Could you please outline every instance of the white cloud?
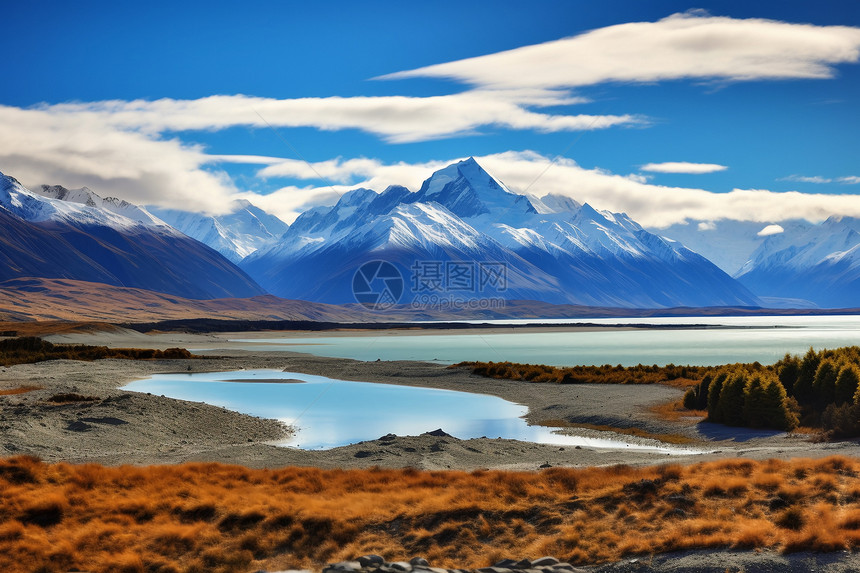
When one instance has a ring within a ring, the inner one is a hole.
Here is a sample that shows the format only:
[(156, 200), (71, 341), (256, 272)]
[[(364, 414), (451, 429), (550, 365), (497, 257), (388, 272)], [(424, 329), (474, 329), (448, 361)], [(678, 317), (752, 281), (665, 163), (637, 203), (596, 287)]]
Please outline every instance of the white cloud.
[[(860, 217), (860, 195), (807, 194), (796, 192), (781, 193), (765, 190), (736, 189), (725, 193), (716, 193), (700, 189), (661, 186), (599, 169), (585, 169), (570, 159), (562, 158), (551, 165), (551, 159), (530, 151), (510, 152), (476, 157), (477, 161), (489, 172), (516, 191), (541, 196), (551, 193), (568, 196), (580, 202), (587, 202), (596, 208), (626, 213), (643, 226), (660, 228), (687, 221), (704, 221), (699, 230), (712, 230), (720, 219), (760, 222), (766, 224), (803, 217), (811, 221), (821, 221), (832, 215)], [(272, 210), (285, 220), (291, 221), (305, 208), (318, 204), (333, 204), (342, 193), (351, 188), (365, 187), (380, 191), (392, 184), (402, 184), (414, 191), (437, 169), (464, 158), (454, 158), (414, 164), (403, 163), (389, 164), (373, 159), (339, 159), (311, 164), (313, 169), (296, 161), (286, 160), (263, 168), (262, 172), (277, 173), (296, 178), (316, 179), (315, 170), (341, 181), (353, 181), (350, 185), (323, 186), (302, 188), (287, 187), (269, 196), (244, 195), (254, 202)]]
[[(630, 114), (608, 115), (563, 115), (554, 110), (588, 101), (568, 91), (577, 87), (610, 81), (645, 82), (680, 79), (733, 80), (833, 77), (837, 64), (857, 62), (860, 57), (860, 28), (795, 24), (754, 19), (742, 20), (688, 13), (674, 15), (657, 22), (620, 24), (553, 42), (390, 75), (386, 77), (449, 77), (474, 86), (463, 93), (425, 97), (391, 96), (278, 99), (222, 94), (193, 100), (113, 101), (46, 104), (27, 109), (0, 105), (0, 166), (27, 184), (60, 183), (69, 186), (87, 185), (101, 194), (120, 196), (134, 202), (175, 206), (214, 213), (226, 211), (239, 191), (217, 164), (242, 163), (261, 165), (260, 175), (265, 178), (326, 179), (333, 186), (285, 187), (266, 197), (251, 194), (278, 214), (291, 213), (320, 201), (331, 201), (347, 187), (361, 185), (379, 189), (398, 182), (414, 188), (442, 162), (385, 164), (373, 159), (353, 158), (316, 162), (311, 169), (303, 162), (249, 155), (207, 155), (205, 149), (180, 139), (186, 131), (215, 131), (241, 126), (257, 129), (307, 127), (323, 130), (360, 130), (392, 143), (418, 142), (500, 129), (558, 132), (647, 125), (647, 119)], [(838, 205), (853, 213), (853, 196), (778, 195), (765, 191), (736, 190), (726, 194), (651, 185), (646, 175), (620, 175), (582, 168), (565, 159), (541, 176), (549, 161), (533, 154), (512, 152), (484, 157), (490, 171), (524, 190), (539, 177), (536, 189), (569, 194), (598, 206), (628, 212), (646, 224), (659, 225), (689, 218), (707, 219), (757, 217), (757, 207), (769, 212), (761, 221), (781, 220), (776, 205), (781, 202), (814, 218), (839, 213)], [(847, 185), (860, 182), (856, 175), (833, 180)]]
[(823, 184), (828, 184), (833, 182), (833, 179), (820, 176), (806, 176), (798, 175), (794, 174), (780, 179), (782, 181), (787, 181), (804, 183)]
[(804, 176), (795, 174), (779, 179), (782, 181), (787, 181), (804, 183), (825, 184), (837, 183), (847, 185), (860, 184), (860, 176), (843, 176), (834, 178), (821, 176)]
[(390, 142), (410, 142), (447, 137), (495, 127), (546, 132), (600, 129), (616, 126), (644, 124), (644, 120), (630, 115), (553, 115), (531, 111), (530, 106), (565, 105), (581, 101), (559, 92), (511, 91), (473, 91), (450, 96), (428, 97), (385, 97), (274, 99), (243, 96), (213, 96), (196, 100), (112, 101), (43, 105), (28, 109), (0, 105), (0, 166), (27, 184), (58, 183), (69, 186), (89, 186), (100, 193), (120, 196), (135, 203), (173, 206), (180, 204), (189, 209), (215, 213), (227, 211), (237, 189), (216, 163), (222, 162), (262, 164), (284, 163), (282, 159), (256, 156), (207, 155), (202, 147), (185, 143), (173, 133), (187, 131), (220, 130), (238, 126), (267, 129), (271, 127), (313, 127), (324, 130), (358, 129), (377, 135)]
[(206, 156), (207, 163), (220, 163), (253, 164), (261, 165), (269, 165), (282, 162), (285, 159), (277, 157), (253, 155), (224, 155), (210, 154)]
[(452, 95), (424, 97), (389, 96), (373, 97), (339, 97), (280, 99), (254, 97), (242, 95), (220, 95), (191, 100), (162, 99), (153, 101), (109, 101), (44, 105), (34, 110), (50, 117), (74, 117), (80, 121), (97, 122), (123, 130), (139, 131), (154, 137), (166, 132), (194, 130), (219, 130), (237, 126), (266, 127), (312, 127), (324, 130), (360, 129), (394, 143), (421, 141), (477, 132), (482, 128), (495, 127), (546, 132), (591, 130), (623, 125), (643, 124), (645, 120), (631, 115), (554, 115), (531, 111), (533, 107), (569, 105), (583, 101), (560, 92), (525, 90), (474, 90)]
[(101, 195), (114, 195), (139, 204), (155, 203), (168, 206), (185, 205), (201, 211), (222, 212), (228, 208), (236, 189), (226, 174), (208, 171), (200, 167), (209, 160), (201, 148), (183, 143), (177, 139), (155, 139), (138, 132), (117, 129), (113, 126), (71, 114), (51, 114), (41, 110), (25, 110), (0, 105), (0, 167), (30, 187), (41, 183), (55, 183), (70, 187), (88, 186)]
[(449, 78), (472, 85), (500, 89), (523, 88), (572, 88), (608, 82), (650, 82), (680, 79), (714, 79), (735, 81), (798, 78), (816, 79), (834, 77), (836, 64), (857, 62), (860, 57), (860, 29), (846, 26), (821, 26), (788, 23), (762, 19), (736, 19), (725, 17), (712, 17), (696, 12), (673, 15), (656, 22), (625, 23), (594, 30), (577, 36), (492, 54), (385, 75), (383, 79), (422, 77)]
[(680, 174), (703, 174), (717, 172), (726, 170), (729, 167), (717, 164), (680, 162), (665, 162), (661, 163), (650, 163), (642, 166), (641, 170), (650, 172)]
[(463, 158), (414, 164), (403, 163), (385, 164), (375, 159), (360, 158), (345, 160), (338, 158), (327, 161), (308, 163), (301, 161), (285, 159), (260, 170), (257, 175), (264, 178), (286, 177), (309, 180), (322, 179), (329, 184), (304, 187), (288, 186), (266, 195), (249, 192), (240, 195), (289, 223), (305, 210), (313, 206), (334, 204), (343, 193), (358, 187), (364, 187), (380, 192), (392, 185), (402, 185), (416, 192), (421, 183), (435, 171)]
[(699, 231), (711, 231), (716, 230), (717, 227), (715, 223), (711, 221), (703, 221), (699, 223), (697, 227)]
[(305, 187), (287, 186), (265, 195), (252, 192), (242, 192), (235, 196), (240, 199), (246, 199), (258, 207), (278, 217), (287, 223), (292, 223), (298, 215), (310, 208), (321, 205), (333, 205), (341, 195), (352, 188), (347, 186), (317, 187), (311, 186)]
[(757, 233), (757, 236), (764, 237), (783, 233), (785, 230), (783, 227), (777, 224), (772, 224), (766, 226)]
[(669, 187), (642, 183), (598, 169), (584, 169), (568, 158), (559, 160), (541, 176), (550, 160), (532, 152), (508, 152), (476, 159), (490, 172), (510, 186), (521, 191), (528, 187), (532, 194), (559, 193), (603, 209), (627, 213), (642, 225), (661, 228), (676, 223), (693, 220), (705, 221), (734, 220), (770, 223), (803, 217), (811, 221), (821, 221), (832, 215), (860, 217), (860, 195), (807, 194), (794, 191), (780, 193), (767, 190), (737, 189), (724, 193), (717, 193), (695, 188)]
[(359, 158), (345, 160), (338, 158), (326, 161), (310, 163), (296, 160), (286, 159), (258, 171), (258, 176), (263, 178), (288, 177), (308, 180), (321, 178), (328, 181), (346, 184), (358, 182), (363, 186), (381, 191), (390, 185), (402, 185), (414, 190), (434, 171), (447, 165), (452, 161), (433, 161), (415, 164), (401, 163), (385, 164), (375, 159)]

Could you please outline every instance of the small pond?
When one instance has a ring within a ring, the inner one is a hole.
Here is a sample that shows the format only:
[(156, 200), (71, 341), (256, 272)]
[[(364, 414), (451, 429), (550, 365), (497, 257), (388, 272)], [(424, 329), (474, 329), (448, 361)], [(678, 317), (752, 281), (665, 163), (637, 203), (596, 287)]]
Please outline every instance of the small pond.
[(522, 417), (527, 413), (527, 408), (493, 396), (435, 389), (338, 380), (314, 375), (273, 370), (244, 370), (225, 372), (160, 374), (128, 384), (122, 389), (205, 403), (256, 416), (279, 420), (297, 427), (299, 432), (281, 445), (306, 449), (326, 449), (376, 439), (386, 434), (417, 435), (440, 428), (455, 437), (465, 439), (482, 437), (512, 439), (541, 443), (598, 448), (620, 448), (682, 454), (695, 453), (683, 448), (646, 446), (615, 440), (562, 435), (547, 427), (529, 426)]

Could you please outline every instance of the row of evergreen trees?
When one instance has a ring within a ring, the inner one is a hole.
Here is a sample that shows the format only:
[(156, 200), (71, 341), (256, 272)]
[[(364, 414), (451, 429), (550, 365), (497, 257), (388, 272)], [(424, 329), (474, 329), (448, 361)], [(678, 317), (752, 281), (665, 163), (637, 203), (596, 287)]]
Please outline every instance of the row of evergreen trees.
[(156, 359), (189, 359), (194, 357), (188, 350), (180, 348), (171, 348), (163, 350), (153, 349), (119, 348), (110, 348), (103, 346), (75, 345), (56, 345), (36, 337), (22, 337), (0, 340), (0, 366), (9, 366), (17, 364), (33, 363), (50, 360), (66, 359), (73, 360), (94, 360), (110, 358), (139, 360)]
[(696, 386), (689, 389), (684, 398), (684, 406), (691, 409), (708, 410), (708, 421), (729, 425), (786, 430), (791, 430), (797, 427), (799, 422), (796, 402), (788, 396), (784, 388), (774, 374), (764, 369), (749, 371), (739, 366), (725, 368), (714, 375), (708, 375)]
[(709, 421), (730, 425), (787, 430), (794, 429), (801, 422), (809, 426), (819, 426), (837, 436), (857, 435), (860, 430), (860, 347), (848, 347), (817, 352), (810, 348), (803, 358), (788, 354), (771, 368), (757, 364), (725, 366), (715, 374), (707, 374), (699, 384), (689, 389), (684, 397), (684, 406), (691, 409), (707, 410)]

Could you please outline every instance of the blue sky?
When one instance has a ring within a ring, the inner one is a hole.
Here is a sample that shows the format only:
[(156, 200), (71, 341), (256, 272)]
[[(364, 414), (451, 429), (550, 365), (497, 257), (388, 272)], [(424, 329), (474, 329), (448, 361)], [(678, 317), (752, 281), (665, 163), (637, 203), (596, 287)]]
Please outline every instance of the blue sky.
[(860, 214), (860, 2), (657, 2), (606, 1), (470, 2), (291, 2), (9, 3), (4, 8), (5, 57), (0, 63), (0, 170), (29, 184), (56, 183), (135, 201), (214, 212), (228, 210), (231, 199), (245, 197), (288, 220), (312, 204), (331, 203), (342, 191), (361, 184), (381, 191), (387, 184), (402, 183), (414, 189), (436, 168), (471, 155), (516, 191), (563, 193), (601, 208), (625, 212), (653, 228), (683, 221), (734, 219), (772, 223), (799, 216), (815, 220), (834, 214)]

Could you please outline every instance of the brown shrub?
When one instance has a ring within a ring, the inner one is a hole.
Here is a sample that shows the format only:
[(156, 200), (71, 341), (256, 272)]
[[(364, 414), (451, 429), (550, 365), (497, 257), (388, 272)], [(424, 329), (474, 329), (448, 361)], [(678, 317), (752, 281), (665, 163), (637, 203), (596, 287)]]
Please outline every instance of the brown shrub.
[(41, 527), (50, 527), (59, 524), (63, 519), (68, 508), (68, 503), (66, 499), (55, 494), (43, 498), (34, 500), (28, 505), (23, 508), (20, 513), (18, 519), (21, 523), (26, 524), (35, 525)]
[(214, 464), (194, 464), (150, 468), (48, 465), (26, 457), (0, 461), (4, 495), (0, 499), (0, 570), (13, 572), (44, 567), (85, 568), (95, 571), (217, 571), (304, 568), (318, 569), (327, 561), (352, 559), (360, 554), (377, 553), (392, 561), (420, 554), (442, 567), (488, 565), (497, 556), (552, 554), (577, 564), (618, 559), (627, 555), (696, 548), (770, 548), (794, 551), (853, 546), (860, 541), (860, 510), (844, 507), (853, 492), (860, 492), (857, 462), (849, 458), (760, 462), (726, 461), (684, 466), (673, 464), (650, 468), (613, 467), (578, 469), (551, 468), (542, 472), (375, 470), (325, 470), (301, 468), (258, 470)]
[(796, 531), (800, 530), (805, 526), (807, 521), (803, 511), (799, 508), (789, 508), (782, 513), (776, 520), (775, 522), (779, 527)]

